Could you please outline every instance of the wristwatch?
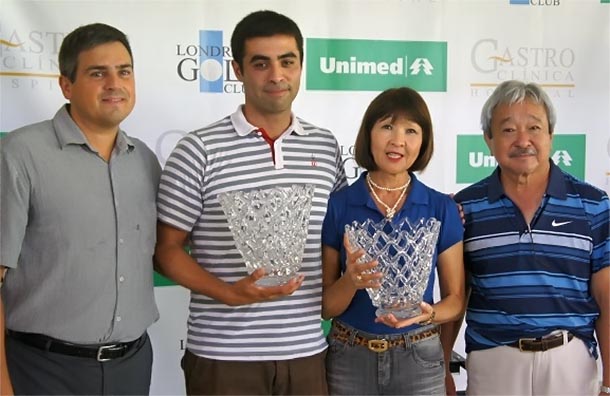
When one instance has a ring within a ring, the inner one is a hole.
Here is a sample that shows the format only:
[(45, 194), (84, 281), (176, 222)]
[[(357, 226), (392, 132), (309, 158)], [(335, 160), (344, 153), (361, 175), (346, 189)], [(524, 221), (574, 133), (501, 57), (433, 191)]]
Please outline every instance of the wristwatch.
[(603, 393), (610, 394), (610, 388), (609, 386), (601, 385), (600, 388), (600, 392)]

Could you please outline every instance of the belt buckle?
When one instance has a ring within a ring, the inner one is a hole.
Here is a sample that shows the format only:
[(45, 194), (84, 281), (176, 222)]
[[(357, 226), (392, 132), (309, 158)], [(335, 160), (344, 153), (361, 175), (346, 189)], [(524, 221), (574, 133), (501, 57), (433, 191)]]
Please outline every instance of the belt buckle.
[(529, 352), (529, 350), (524, 350), (523, 347), (523, 343), (524, 341), (529, 342), (527, 341), (534, 342), (538, 340), (535, 338), (520, 338), (518, 344), (519, 346), (519, 350), (522, 352)]
[(368, 340), (367, 346), (369, 350), (374, 351), (372, 352), (380, 353), (384, 352), (388, 350), (389, 344), (387, 340), (383, 339), (376, 339), (372, 340)]
[(104, 346), (100, 346), (97, 351), (96, 360), (99, 362), (104, 362), (112, 360), (112, 358), (103, 358), (102, 355), (104, 351), (119, 347), (116, 345), (102, 345)]

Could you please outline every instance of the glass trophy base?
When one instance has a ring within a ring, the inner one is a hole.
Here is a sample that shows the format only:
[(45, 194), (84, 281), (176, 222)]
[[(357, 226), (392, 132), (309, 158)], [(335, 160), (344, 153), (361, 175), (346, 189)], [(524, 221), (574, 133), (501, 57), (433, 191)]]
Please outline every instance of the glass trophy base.
[(299, 274), (291, 274), (293, 275), (271, 276), (266, 276), (256, 281), (256, 285), (266, 287), (276, 286), (280, 286), (286, 283), (298, 275)]
[(422, 313), (421, 308), (417, 305), (400, 305), (402, 306), (388, 307), (381, 307), (376, 310), (376, 316), (378, 317), (390, 314), (394, 314), (395, 318), (399, 320), (411, 318), (419, 315)]

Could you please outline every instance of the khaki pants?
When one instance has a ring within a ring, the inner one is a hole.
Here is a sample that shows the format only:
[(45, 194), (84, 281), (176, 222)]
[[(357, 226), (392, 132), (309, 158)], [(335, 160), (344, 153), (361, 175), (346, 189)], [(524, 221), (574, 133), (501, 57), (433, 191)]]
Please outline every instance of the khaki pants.
[(503, 346), (469, 353), (466, 361), (467, 375), (467, 395), (583, 395), (598, 395), (599, 385), (596, 360), (590, 355), (584, 342), (575, 337), (570, 343), (542, 352), (521, 352), (518, 348)]

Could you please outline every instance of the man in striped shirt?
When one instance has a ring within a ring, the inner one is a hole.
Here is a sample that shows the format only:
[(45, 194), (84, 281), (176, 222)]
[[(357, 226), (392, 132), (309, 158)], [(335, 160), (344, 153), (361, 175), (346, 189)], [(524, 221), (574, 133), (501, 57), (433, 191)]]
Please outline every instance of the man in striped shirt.
[[(295, 116), (290, 109), (299, 89), (303, 58), (303, 38), (297, 25), (286, 16), (270, 11), (260, 11), (250, 14), (237, 24), (231, 39), (234, 72), (245, 87), (245, 103), (234, 113), (213, 124), (190, 133), (179, 142), (167, 161), (162, 176), (158, 199), (158, 238), (156, 256), (157, 270), (191, 290), (187, 348), (182, 364), (184, 370), (187, 394), (327, 394), (324, 360), (327, 345), (320, 327), (322, 286), (321, 281), (321, 227), (329, 194), (347, 184), (337, 141), (330, 131), (319, 128)], [(309, 184), (315, 186), (307, 238), (300, 275), (280, 286), (262, 287), (254, 283), (264, 275), (260, 269), (248, 275), (243, 260), (236, 247), (218, 198), (221, 193), (242, 190), (246, 191), (289, 186), (294, 184)], [(182, 248), (189, 243), (191, 256)]]
[[(537, 84), (507, 81), (498, 86), (483, 107), (481, 121), (485, 140), (499, 166), (492, 175), (458, 193), (455, 198), (462, 205), (465, 216), (464, 246), (466, 269), (470, 276), (470, 294), (466, 317), (466, 343), (468, 379), (467, 393), (474, 395), (510, 394), (515, 395), (595, 395), (610, 392), (610, 323), (609, 319), (610, 297), (610, 211), (608, 197), (604, 192), (565, 173), (549, 159), (556, 117), (555, 110), (546, 93)], [(600, 391), (596, 363), (598, 342), (601, 353), (604, 385)]]

